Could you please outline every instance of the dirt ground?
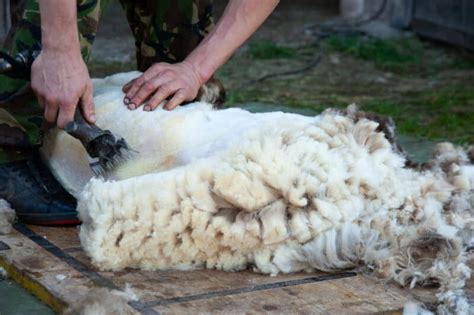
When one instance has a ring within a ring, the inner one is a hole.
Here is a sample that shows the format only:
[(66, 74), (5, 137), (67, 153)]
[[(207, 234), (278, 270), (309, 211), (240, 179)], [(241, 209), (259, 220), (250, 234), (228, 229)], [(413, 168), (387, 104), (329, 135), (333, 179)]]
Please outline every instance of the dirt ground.
[[(328, 107), (344, 107), (351, 103), (358, 103), (363, 109), (393, 116), (402, 134), (438, 141), (448, 140), (461, 144), (474, 143), (474, 53), (418, 38), (409, 32), (396, 32), (394, 37), (380, 39), (346, 26), (337, 20), (337, 8), (325, 5), (315, 0), (283, 1), (273, 14), (247, 44), (242, 47), (231, 60), (218, 71), (217, 75), (223, 82), (228, 92), (227, 106), (238, 106), (245, 103), (256, 102), (262, 105), (284, 105), (294, 110), (305, 109), (312, 113), (321, 111)], [(90, 66), (93, 76), (102, 76), (117, 72), (134, 69), (133, 38), (118, 4), (114, 4), (109, 9), (101, 26)], [(220, 15), (227, 1), (216, 1), (216, 16)], [(321, 27), (325, 23), (337, 23), (338, 28)], [(376, 29), (381, 27), (371, 22), (365, 29)]]

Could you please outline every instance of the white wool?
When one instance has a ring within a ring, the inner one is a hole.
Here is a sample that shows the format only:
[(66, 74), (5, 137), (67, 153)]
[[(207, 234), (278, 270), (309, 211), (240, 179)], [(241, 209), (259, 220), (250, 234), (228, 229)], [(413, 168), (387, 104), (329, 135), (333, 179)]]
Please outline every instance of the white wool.
[(124, 315), (135, 314), (131, 307), (126, 305), (130, 301), (136, 301), (138, 298), (127, 283), (125, 289), (122, 291), (114, 290), (110, 290), (106, 288), (94, 288), (88, 291), (87, 295), (80, 298), (67, 309), (64, 313), (66, 315), (107, 315), (111, 314)]
[(8, 272), (2, 267), (0, 267), (0, 280), (3, 280), (8, 278)]
[(405, 304), (403, 311), (403, 315), (433, 315), (433, 312), (430, 311), (426, 309), (421, 305), (414, 302), (409, 302)]
[[(114, 247), (106, 250), (119, 252), (132, 261), (141, 260), (136, 249), (128, 256), (121, 247), (121, 243), (134, 244), (138, 238), (149, 238), (143, 244), (143, 252), (146, 256), (152, 248), (174, 235), (169, 241), (179, 243), (178, 249), (183, 246), (182, 264), (190, 263), (197, 256), (204, 257), (207, 266), (210, 260), (220, 266), (219, 260), (233, 260), (235, 255), (237, 265), (230, 267), (239, 269), (249, 262), (246, 257), (249, 252), (263, 246), (279, 245), (292, 236), (287, 223), (287, 206), (305, 207), (307, 212), (307, 227), (312, 238), (328, 230), (340, 227), (344, 223), (343, 218), (355, 219), (348, 213), (343, 213), (333, 201), (350, 200), (353, 195), (348, 187), (344, 187), (344, 178), (337, 174), (340, 170), (333, 170), (329, 162), (323, 162), (326, 175), (321, 177), (317, 173), (321, 164), (310, 159), (306, 161), (296, 156), (290, 160), (292, 145), (298, 149), (300, 141), (313, 141), (300, 132), (294, 139), (289, 138), (283, 153), (280, 147), (271, 142), (282, 142), (283, 136), (279, 136), (279, 140), (267, 139), (267, 135), (276, 135), (284, 133), (291, 137), (291, 129), (275, 130), (271, 126), (272, 132), (253, 133), (243, 145), (238, 144), (219, 159), (208, 160), (204, 159), (174, 170), (136, 177), (116, 182), (92, 180), (85, 190), (86, 197), (80, 203), (79, 210), (87, 208), (85, 223), (89, 222), (89, 216), (105, 224), (112, 224), (108, 233), (101, 229), (90, 231), (88, 223), (82, 228), (81, 237), (91, 237), (104, 243), (109, 236), (114, 240)], [(364, 183), (368, 188), (372, 180), (374, 188), (380, 186), (380, 180), (371, 178), (366, 166)], [(148, 226), (153, 229), (152, 221), (159, 221), (159, 231), (135, 228)], [(103, 212), (103, 202), (110, 203), (116, 213)], [(337, 150), (326, 150), (327, 154), (334, 155), (333, 161), (338, 159)], [(323, 190), (310, 193), (305, 189), (306, 185)], [(114, 266), (125, 261), (108, 256)], [(162, 254), (179, 258), (174, 249)], [(210, 242), (215, 242), (215, 234), (223, 238), (214, 246), (210, 246)], [(285, 162), (277, 165), (279, 155), (286, 155)], [(162, 206), (163, 201), (173, 201), (172, 210), (168, 204)], [(222, 256), (222, 248), (228, 248), (229, 255)], [(347, 165), (341, 160), (341, 169), (348, 169)], [(299, 150), (301, 156), (311, 150)], [(252, 233), (246, 233), (247, 226), (251, 226)], [(175, 194), (171, 199), (164, 194)], [(307, 172), (302, 174), (300, 168), (305, 168)], [(201, 181), (194, 181), (193, 177), (198, 177)], [(113, 234), (118, 223), (117, 234)], [(165, 243), (164, 248), (173, 244)], [(87, 206), (82, 202), (88, 199)], [(215, 248), (211, 253), (208, 247)], [(248, 163), (249, 156), (253, 162)], [(219, 205), (214, 199), (220, 200)], [(90, 242), (83, 238), (84, 243)]]
[[(131, 73), (115, 75), (103, 80), (94, 80), (94, 101), (96, 108), (97, 124), (105, 129), (111, 130), (116, 135), (125, 137), (130, 147), (139, 152), (134, 158), (132, 163), (126, 163), (120, 167), (112, 174), (111, 179), (122, 179), (160, 171), (169, 170), (189, 163), (199, 158), (207, 157), (225, 149), (235, 142), (240, 141), (242, 134), (254, 129), (263, 124), (270, 125), (279, 120), (279, 124), (285, 125), (314, 120), (314, 118), (309, 118), (298, 115), (278, 113), (264, 114), (252, 114), (246, 111), (238, 109), (230, 109), (223, 111), (213, 111), (211, 104), (201, 103), (195, 103), (169, 111), (159, 108), (153, 112), (146, 112), (140, 109), (132, 111), (122, 104), (124, 96), (121, 86), (140, 73), (132, 71)], [(62, 131), (56, 130), (46, 135), (42, 152), (46, 156), (50, 167), (66, 189), (76, 196), (80, 194), (84, 186), (92, 176), (92, 172), (88, 166), (88, 156), (80, 142)]]
[[(140, 110), (128, 111), (121, 103), (123, 96), (119, 85), (130, 78), (122, 75), (95, 82), (98, 125), (124, 135), (138, 154), (107, 179), (91, 179), (84, 150), (75, 140), (61, 132), (48, 135), (44, 151), (59, 180), (79, 198), (78, 210), (83, 221), (80, 234), (81, 243), (95, 265), (104, 270), (117, 270), (129, 267), (148, 269), (187, 269), (204, 267), (232, 271), (253, 267), (257, 271), (272, 274), (320, 269), (327, 271), (370, 266), (380, 275), (410, 287), (435, 281), (440, 284), (440, 308), (461, 313), (470, 309), (462, 289), (470, 275), (463, 248), (473, 243), (473, 190), (474, 172), (465, 152), (446, 144), (439, 146), (429, 169), (422, 172), (405, 168), (403, 158), (377, 129), (377, 123), (366, 119), (357, 120), (330, 110), (315, 118), (283, 113), (251, 114), (240, 109), (212, 110), (209, 105), (198, 103), (169, 112), (161, 110), (147, 113)], [(66, 152), (74, 152), (74, 165), (66, 161)]]
[(12, 224), (14, 223), (16, 216), (15, 211), (13, 210), (8, 202), (2, 199), (0, 199), (0, 235), (8, 234), (11, 232)]

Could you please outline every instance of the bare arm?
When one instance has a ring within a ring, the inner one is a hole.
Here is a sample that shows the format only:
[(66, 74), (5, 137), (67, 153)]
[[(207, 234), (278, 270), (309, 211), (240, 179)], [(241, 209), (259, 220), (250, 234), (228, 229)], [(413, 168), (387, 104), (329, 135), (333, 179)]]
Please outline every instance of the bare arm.
[(257, 29), (267, 18), (275, 8), (279, 1), (273, 0), (232, 0), (225, 10), (223, 16), (219, 21), (216, 26), (197, 48), (185, 59), (197, 69), (202, 82), (205, 83), (219, 67), (223, 65), (231, 56)]
[(129, 109), (134, 109), (151, 96), (145, 110), (153, 110), (165, 99), (174, 94), (172, 99), (167, 103), (165, 108), (171, 110), (183, 102), (193, 100), (196, 96), (200, 87), (212, 76), (215, 71), (227, 61), (230, 57), (256, 30), (265, 20), (278, 4), (279, 0), (231, 0), (217, 25), (192, 53), (182, 62), (173, 65), (165, 63), (158, 63), (149, 68), (142, 76), (126, 85), (123, 89), (126, 93), (125, 103), (129, 105)]
[(40, 105), (44, 107), (44, 115), (46, 120), (52, 123), (56, 122), (59, 127), (63, 128), (68, 122), (73, 120), (75, 109), (78, 103), (82, 106), (82, 110), (86, 119), (91, 123), (95, 121), (92, 97), (92, 85), (87, 68), (81, 56), (77, 23), (76, 0), (39, 0), (41, 19), (42, 51), (32, 66), (32, 74), (31, 85), (37, 95)]

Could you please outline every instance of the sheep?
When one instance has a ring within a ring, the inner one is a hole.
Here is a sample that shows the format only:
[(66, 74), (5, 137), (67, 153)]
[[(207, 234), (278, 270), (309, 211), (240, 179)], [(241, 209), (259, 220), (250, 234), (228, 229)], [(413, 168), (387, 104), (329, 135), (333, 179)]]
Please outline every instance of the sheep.
[(94, 81), (98, 125), (124, 136), (137, 154), (105, 178), (93, 178), (88, 166), (86, 153), (79, 143), (60, 130), (52, 131), (46, 137), (42, 153), (60, 182), (79, 199), (78, 209), (82, 224), (80, 234), (81, 244), (96, 266), (103, 270), (120, 270), (128, 267), (152, 270), (208, 268), (229, 271), (237, 271), (251, 268), (257, 272), (272, 274), (318, 270), (329, 271), (368, 268), (377, 275), (410, 287), (435, 283), (440, 284), (438, 312), (470, 313), (471, 309), (462, 290), (470, 274), (466, 249), (473, 244), (474, 167), (470, 153), (449, 144), (439, 144), (432, 161), (421, 170), (406, 167), (406, 158), (394, 141), (394, 134), (367, 116), (355, 114), (353, 107), (344, 112), (329, 109), (314, 118), (280, 112), (255, 114), (239, 109), (213, 110), (211, 105), (201, 102), (194, 103), (170, 112), (160, 109), (153, 112), (128, 111), (122, 103), (123, 95), (120, 86), (139, 73), (125, 73)]

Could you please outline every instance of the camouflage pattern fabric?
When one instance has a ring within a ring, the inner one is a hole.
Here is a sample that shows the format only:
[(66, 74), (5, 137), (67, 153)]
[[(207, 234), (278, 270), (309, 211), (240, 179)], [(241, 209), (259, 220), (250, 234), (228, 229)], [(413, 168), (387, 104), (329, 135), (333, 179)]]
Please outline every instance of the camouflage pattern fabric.
[(126, 0), (120, 0), (123, 8), (125, 9), (128, 21), (135, 38), (138, 71), (144, 71), (154, 63), (159, 62), (165, 62), (172, 63), (182, 61), (199, 43), (213, 27), (212, 0), (144, 0), (140, 1)]
[[(167, 62), (172, 63), (182, 61), (200, 42), (213, 26), (212, 0), (119, 0), (125, 11), (135, 40), (138, 70), (144, 71), (154, 63), (159, 62)], [(29, 86), (29, 82), (0, 75), (0, 163), (26, 158), (34, 147), (40, 146), (43, 129), (43, 112)], [(3, 49), (12, 55), (33, 47), (41, 42), (40, 14), (38, 0), (10, 0), (12, 27), (5, 41)], [(77, 0), (77, 18), (82, 56), (87, 63), (90, 57), (100, 18), (110, 0)]]
[[(29, 82), (0, 75), (0, 163), (24, 158), (30, 155), (32, 147), (40, 144), (43, 128), (43, 111), (40, 107), (35, 96), (29, 87)], [(12, 55), (25, 50), (30, 50), (41, 41), (41, 34), (39, 4), (37, 0), (10, 0), (12, 26), (2, 49)], [(97, 29), (98, 22), (102, 11), (108, 1), (82, 0), (77, 3), (78, 26), (80, 34), (80, 41), (83, 58), (87, 61), (90, 57), (92, 45)]]

